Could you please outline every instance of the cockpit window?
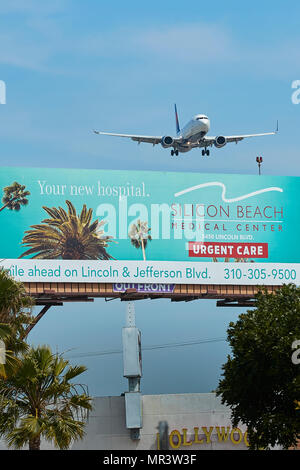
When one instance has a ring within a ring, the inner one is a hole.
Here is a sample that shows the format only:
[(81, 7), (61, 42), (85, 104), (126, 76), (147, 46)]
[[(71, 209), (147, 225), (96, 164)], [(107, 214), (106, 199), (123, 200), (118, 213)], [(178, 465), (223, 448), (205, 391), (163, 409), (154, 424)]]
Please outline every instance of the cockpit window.
[(195, 119), (197, 120), (208, 119), (206, 116), (199, 116)]

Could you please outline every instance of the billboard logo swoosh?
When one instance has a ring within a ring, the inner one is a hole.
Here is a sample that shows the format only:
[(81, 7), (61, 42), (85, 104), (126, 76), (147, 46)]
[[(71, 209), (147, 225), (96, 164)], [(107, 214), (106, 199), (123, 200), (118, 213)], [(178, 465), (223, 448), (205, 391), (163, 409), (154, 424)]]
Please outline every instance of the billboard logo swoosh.
[(225, 202), (230, 203), (239, 201), (253, 197), (263, 193), (274, 191), (281, 192), (283, 192), (283, 189), (278, 187), (270, 187), (255, 191), (235, 198), (227, 198), (225, 197), (226, 191), (226, 186), (221, 182), (208, 182), (210, 183), (205, 183), (190, 187), (184, 190), (178, 192), (173, 196), (177, 197), (190, 192), (206, 187), (214, 186), (218, 186), (222, 188), (222, 200)]

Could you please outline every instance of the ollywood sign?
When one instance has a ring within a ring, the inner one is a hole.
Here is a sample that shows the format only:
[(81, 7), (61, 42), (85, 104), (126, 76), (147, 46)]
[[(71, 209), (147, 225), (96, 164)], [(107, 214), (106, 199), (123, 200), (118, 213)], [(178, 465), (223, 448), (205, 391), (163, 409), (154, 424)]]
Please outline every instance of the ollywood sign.
[[(211, 444), (213, 442), (213, 436), (217, 436), (217, 442), (222, 443), (231, 443), (235, 445), (244, 445), (248, 447), (249, 443), (247, 437), (247, 431), (243, 431), (239, 428), (232, 428), (229, 426), (209, 426), (211, 427), (202, 426), (201, 428), (197, 427), (194, 427), (192, 432), (186, 428), (182, 428), (181, 431), (175, 429), (170, 432), (168, 437), (169, 443), (169, 447), (173, 449), (178, 449), (182, 447), (189, 447), (196, 444)], [(157, 449), (159, 450), (159, 433), (156, 434)]]

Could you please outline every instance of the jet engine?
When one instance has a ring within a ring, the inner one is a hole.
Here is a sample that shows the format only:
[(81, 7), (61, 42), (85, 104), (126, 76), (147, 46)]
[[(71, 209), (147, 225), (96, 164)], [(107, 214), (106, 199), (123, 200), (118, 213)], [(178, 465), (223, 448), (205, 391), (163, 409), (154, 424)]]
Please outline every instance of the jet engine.
[(162, 137), (162, 139), (161, 144), (163, 148), (167, 148), (173, 146), (174, 142), (174, 139), (170, 136), (166, 136)]
[(219, 136), (217, 137), (216, 138), (214, 144), (216, 148), (220, 148), (225, 146), (227, 142), (226, 138), (223, 136)]

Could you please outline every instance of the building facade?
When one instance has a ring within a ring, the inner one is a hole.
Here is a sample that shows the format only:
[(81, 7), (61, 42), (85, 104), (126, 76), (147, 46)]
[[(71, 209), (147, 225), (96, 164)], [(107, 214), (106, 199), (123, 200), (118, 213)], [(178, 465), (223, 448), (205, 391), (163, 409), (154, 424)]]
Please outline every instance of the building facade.
[(124, 396), (106, 397), (98, 397), (94, 399), (93, 408), (89, 418), (84, 439), (74, 444), (72, 448), (80, 450), (86, 449), (103, 450), (159, 450), (158, 426), (160, 421), (168, 422), (169, 440), (169, 450), (246, 450), (248, 445), (247, 432), (244, 425), (233, 429), (230, 417), (230, 409), (222, 404), (220, 399), (213, 393), (203, 393), (201, 394), (148, 395), (142, 395), (142, 418), (143, 426), (140, 433), (140, 439), (136, 440), (131, 439), (130, 430), (125, 427), (125, 401)]

